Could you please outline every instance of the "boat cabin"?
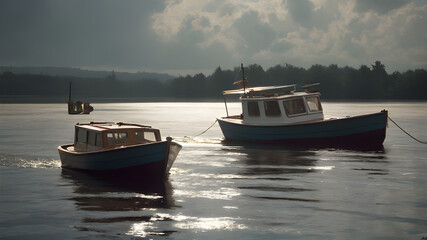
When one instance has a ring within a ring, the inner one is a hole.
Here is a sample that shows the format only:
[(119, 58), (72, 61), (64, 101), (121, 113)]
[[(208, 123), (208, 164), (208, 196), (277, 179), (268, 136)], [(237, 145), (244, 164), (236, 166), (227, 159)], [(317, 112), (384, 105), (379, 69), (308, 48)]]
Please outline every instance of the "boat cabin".
[(240, 98), (242, 106), (242, 112), (241, 119), (243, 123), (272, 125), (279, 124), (288, 124), (321, 120), (324, 118), (323, 112), (320, 100), (320, 93), (312, 90), (307, 90), (304, 92), (295, 92), (295, 85), (287, 85), (285, 86), (255, 87), (243, 89), (224, 91), (223, 95), (232, 94), (241, 94)]
[(69, 90), (68, 109), (68, 114), (88, 114), (94, 110), (94, 108), (88, 102), (76, 101), (72, 101), (71, 98), (71, 80), (70, 82)]
[(83, 152), (92, 151), (99, 151), (105, 149), (119, 148), (123, 146), (127, 146), (144, 144), (161, 141), (160, 131), (158, 129), (154, 129), (149, 126), (135, 124), (131, 124), (119, 122), (120, 123), (102, 122), (92, 122), (88, 123), (77, 123), (75, 126), (74, 150)]
[(69, 101), (68, 104), (68, 114), (89, 114), (93, 111), (93, 107), (88, 102), (76, 101)]

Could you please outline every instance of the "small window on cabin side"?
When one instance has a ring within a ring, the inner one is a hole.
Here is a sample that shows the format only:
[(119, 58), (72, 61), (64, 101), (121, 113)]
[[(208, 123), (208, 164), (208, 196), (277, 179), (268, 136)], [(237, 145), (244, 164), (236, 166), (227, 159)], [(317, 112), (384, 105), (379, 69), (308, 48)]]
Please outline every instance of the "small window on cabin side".
[(107, 137), (108, 145), (113, 146), (120, 145), (124, 145), (129, 143), (129, 139), (127, 133), (125, 132), (114, 132), (112, 133), (107, 133)]
[(154, 132), (144, 132), (144, 138), (149, 141), (156, 141), (156, 137)]
[(306, 97), (307, 104), (309, 108), (310, 112), (322, 111), (322, 107), (319, 98), (320, 97), (314, 96), (310, 97)]
[(265, 113), (267, 117), (280, 117), (281, 115), (280, 106), (279, 108), (279, 103), (276, 101), (265, 101), (264, 103)]
[(87, 143), (87, 130), (83, 129), (79, 128), (81, 129), (78, 129), (77, 138), (77, 142), (83, 143)]
[(254, 101), (249, 101), (251, 102), (247, 102), (248, 111), (248, 115), (252, 117), (256, 117), (260, 116), (260, 112), (258, 102)]
[(283, 101), (283, 105), (287, 115), (293, 115), (306, 113), (306, 110), (303, 99), (302, 98), (299, 98), (295, 99), (287, 100)]
[(90, 131), (88, 131), (88, 144), (94, 146), (95, 146), (96, 142), (96, 132)]
[(156, 136), (154, 132), (147, 132), (141, 131), (137, 131), (135, 132), (136, 136), (136, 140), (138, 143), (155, 142), (156, 140)]

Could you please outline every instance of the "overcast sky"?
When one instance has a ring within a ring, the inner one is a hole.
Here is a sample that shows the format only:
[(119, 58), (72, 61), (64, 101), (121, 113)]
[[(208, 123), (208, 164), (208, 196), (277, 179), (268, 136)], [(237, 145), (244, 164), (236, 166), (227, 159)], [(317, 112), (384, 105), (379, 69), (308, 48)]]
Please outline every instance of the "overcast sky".
[(275, 65), (288, 63), (300, 67), (307, 68), (314, 64), (359, 67), (364, 64), (369, 66), (378, 60), (384, 64), (388, 72), (422, 68), (427, 69), (427, 0), (216, 0), (101, 0), (0, 0), (0, 66), (43, 66), (78, 67), (87, 69), (124, 71), (150, 71), (180, 74), (211, 73), (219, 66), (224, 69), (231, 69), (243, 63), (247, 65), (256, 63), (267, 69)]

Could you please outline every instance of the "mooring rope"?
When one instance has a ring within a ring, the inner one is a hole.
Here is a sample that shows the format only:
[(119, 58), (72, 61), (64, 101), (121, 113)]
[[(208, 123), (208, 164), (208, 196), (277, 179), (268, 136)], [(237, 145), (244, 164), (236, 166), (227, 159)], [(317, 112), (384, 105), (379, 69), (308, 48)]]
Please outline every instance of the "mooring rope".
[(410, 134), (401, 127), (392, 119), (388, 116), (388, 119), (396, 125), (396, 126), (410, 137), (416, 141), (423, 144), (427, 144), (427, 142), (421, 141)]
[(213, 127), (218, 120), (216, 119), (212, 125), (205, 130), (199, 134), (194, 136), (195, 137), (197, 137), (203, 134), (209, 130), (209, 129)]

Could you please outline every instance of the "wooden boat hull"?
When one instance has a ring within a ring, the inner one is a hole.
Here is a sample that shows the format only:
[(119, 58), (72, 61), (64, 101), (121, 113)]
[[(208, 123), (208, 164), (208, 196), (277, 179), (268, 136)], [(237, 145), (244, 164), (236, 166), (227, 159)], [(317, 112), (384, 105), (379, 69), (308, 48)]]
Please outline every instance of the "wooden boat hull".
[(382, 146), (386, 135), (388, 112), (384, 110), (378, 113), (357, 116), (338, 119), (331, 119), (309, 123), (305, 123), (282, 125), (263, 125), (245, 124), (225, 118), (218, 119), (220, 127), (226, 140), (250, 142), (265, 142), (270, 143), (308, 145), (336, 146), (367, 147), (373, 147)]
[(59, 154), (61, 159), (62, 168), (70, 169), (80, 171), (112, 176), (113, 177), (126, 177), (149, 178), (164, 178), (168, 176), (168, 173), (182, 146), (174, 142), (168, 141), (162, 141), (153, 143), (140, 145), (130, 146), (108, 150), (92, 152), (79, 152), (66, 150), (70, 147), (73, 147), (73, 144), (64, 145), (58, 147)]

